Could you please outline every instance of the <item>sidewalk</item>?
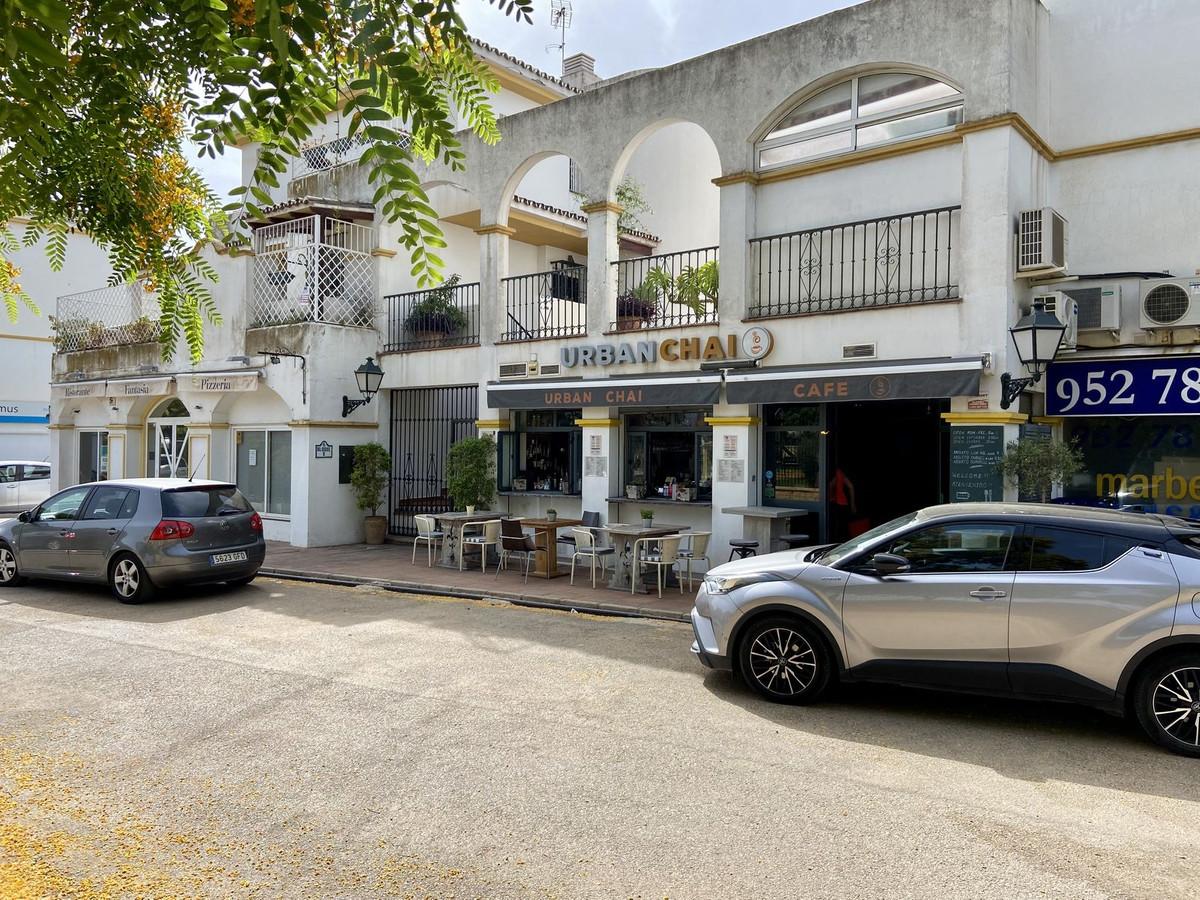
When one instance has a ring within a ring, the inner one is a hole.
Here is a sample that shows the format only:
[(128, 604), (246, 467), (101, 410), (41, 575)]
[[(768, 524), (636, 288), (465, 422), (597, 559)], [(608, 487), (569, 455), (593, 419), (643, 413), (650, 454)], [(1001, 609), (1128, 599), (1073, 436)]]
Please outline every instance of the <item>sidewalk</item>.
[(616, 614), (677, 621), (688, 621), (695, 593), (664, 589), (661, 601), (655, 593), (635, 595), (602, 587), (598, 576), (596, 589), (591, 588), (589, 571), (577, 565), (574, 587), (566, 576), (548, 580), (531, 576), (526, 585), (517, 566), (496, 575), (494, 563), (484, 575), (477, 567), (464, 571), (426, 566), (423, 549), (417, 552), (417, 565), (412, 564), (411, 544), (386, 543), (378, 546), (359, 544), (301, 549), (281, 542), (268, 542), (266, 558), (261, 575), (343, 584), (373, 584), (405, 592), (507, 600), (514, 603), (605, 614)]

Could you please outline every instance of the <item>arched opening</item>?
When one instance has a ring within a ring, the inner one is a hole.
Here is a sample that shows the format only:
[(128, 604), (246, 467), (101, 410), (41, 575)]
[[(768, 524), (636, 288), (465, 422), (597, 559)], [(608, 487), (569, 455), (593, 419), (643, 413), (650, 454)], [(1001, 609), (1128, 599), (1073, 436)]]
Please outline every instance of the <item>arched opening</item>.
[(183, 402), (176, 396), (165, 400), (152, 411), (146, 422), (146, 477), (187, 478), (189, 474), (189, 434), (190, 414)]
[(721, 175), (721, 161), (714, 142), (702, 127), (688, 120), (662, 120), (643, 129), (625, 147), (610, 178), (610, 196), (625, 209), (618, 222), (620, 253), (616, 264), (617, 286), (616, 331), (717, 322), (718, 317), (720, 190), (712, 181)]
[(501, 282), (500, 341), (516, 341), (586, 334), (587, 326), (587, 220), (580, 207), (587, 201), (583, 170), (569, 156), (550, 150), (527, 159), (510, 178), (502, 194), (496, 221), (512, 230), (508, 243), (507, 275)]
[(963, 121), (963, 94), (959, 88), (933, 75), (904, 70), (888, 70), (856, 75), (804, 96), (798, 103), (788, 104), (756, 142), (756, 164), (759, 169), (768, 169), (925, 136), (950, 129)]

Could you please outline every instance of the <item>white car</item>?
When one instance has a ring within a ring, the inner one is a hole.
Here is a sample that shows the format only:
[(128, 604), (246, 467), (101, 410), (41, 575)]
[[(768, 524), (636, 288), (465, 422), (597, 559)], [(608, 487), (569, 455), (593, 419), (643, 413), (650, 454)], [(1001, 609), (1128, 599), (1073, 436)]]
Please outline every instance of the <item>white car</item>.
[(48, 462), (40, 461), (19, 460), (15, 461), (0, 461), (0, 512), (20, 512), (34, 507), (50, 496), (51, 474), (51, 467)]

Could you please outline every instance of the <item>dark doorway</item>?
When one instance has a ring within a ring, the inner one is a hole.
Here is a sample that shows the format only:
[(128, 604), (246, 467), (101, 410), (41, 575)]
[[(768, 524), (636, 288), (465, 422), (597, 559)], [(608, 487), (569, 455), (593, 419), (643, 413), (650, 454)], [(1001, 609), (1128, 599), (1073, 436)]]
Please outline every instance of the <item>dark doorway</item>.
[[(940, 414), (949, 410), (949, 400), (916, 400), (832, 404), (827, 408), (825, 490), (827, 540), (841, 540), (916, 509), (945, 501), (948, 489), (947, 465), (949, 429)], [(839, 472), (844, 476), (840, 486), (835, 483)]]
[(476, 423), (478, 412), (477, 385), (456, 387), (415, 388), (390, 391), (391, 407), (390, 427), (392, 472), (389, 487), (389, 532), (398, 535), (416, 534), (414, 515), (446, 512), (452, 509), (446, 491), (444, 464), (447, 453), (454, 443), (477, 434)]

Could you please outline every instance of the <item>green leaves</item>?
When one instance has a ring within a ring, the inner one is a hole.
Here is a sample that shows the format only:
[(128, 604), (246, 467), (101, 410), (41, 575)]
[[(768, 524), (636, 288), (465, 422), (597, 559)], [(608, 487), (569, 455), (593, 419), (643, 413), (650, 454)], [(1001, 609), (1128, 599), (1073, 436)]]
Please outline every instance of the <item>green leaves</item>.
[[(209, 287), (216, 278), (199, 249), (226, 230), (225, 214), (198, 174), (185, 161), (185, 141), (198, 143), (202, 155), (213, 157), (248, 141), (258, 144), (258, 156), (247, 186), (230, 197), (226, 212), (257, 217), (286, 175), (292, 159), (332, 115), (345, 116), (350, 134), (362, 133), (376, 143), (362, 158), (383, 214), (398, 230), (422, 285), (440, 281), (442, 235), (415, 168), (418, 160), (440, 159), (454, 168), (462, 165), (456, 108), (480, 140), (492, 143), (500, 137), (488, 95), (498, 88), (486, 67), (477, 60), (454, 0), (288, 0), (99, 0), (88, 5), (55, 0), (3, 0), (0, 11), (0, 158), (0, 222), (27, 215), (55, 267), (65, 265), (67, 224), (84, 232), (107, 250), (117, 281), (147, 278), (158, 289), (164, 357), (183, 339), (193, 359), (201, 357), (204, 326), (220, 322)], [(7, 262), (8, 244), (0, 240), (0, 295), (10, 316), (32, 305)], [(532, 0), (487, 0), (518, 21), (531, 21)]]

